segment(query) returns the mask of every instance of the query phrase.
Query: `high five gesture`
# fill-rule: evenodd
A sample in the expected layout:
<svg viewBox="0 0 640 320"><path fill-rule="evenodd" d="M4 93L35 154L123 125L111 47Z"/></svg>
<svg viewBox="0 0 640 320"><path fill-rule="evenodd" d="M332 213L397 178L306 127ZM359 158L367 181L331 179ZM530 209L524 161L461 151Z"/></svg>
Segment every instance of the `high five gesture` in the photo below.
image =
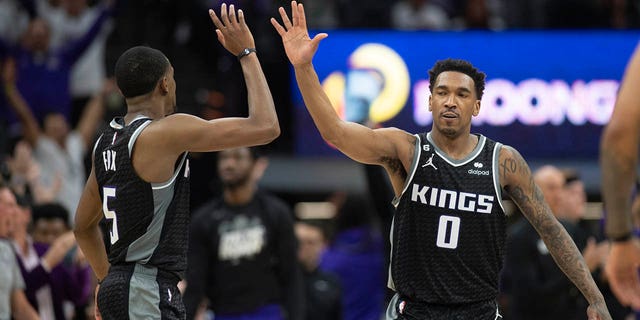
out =
<svg viewBox="0 0 640 320"><path fill-rule="evenodd" d="M329 36L325 33L319 33L312 40L309 36L306 23L304 8L303 4L299 4L295 1L291 1L291 14L292 22L289 18L284 8L280 6L279 10L284 26L280 25L275 18L271 18L271 22L279 34L282 38L284 47L288 58L294 66L311 63L314 55L318 48L320 41Z"/></svg>

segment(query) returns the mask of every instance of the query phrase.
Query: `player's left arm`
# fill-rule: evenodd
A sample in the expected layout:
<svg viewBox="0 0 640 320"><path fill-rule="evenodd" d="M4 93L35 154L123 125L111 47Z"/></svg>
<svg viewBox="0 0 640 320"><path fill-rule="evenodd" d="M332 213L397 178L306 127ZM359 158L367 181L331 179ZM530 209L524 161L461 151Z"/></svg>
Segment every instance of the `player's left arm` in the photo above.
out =
<svg viewBox="0 0 640 320"><path fill-rule="evenodd" d="M613 240L609 256L604 269L612 290L620 302L624 305L631 305L635 308L640 308L640 278L637 271L640 264L640 242L637 237L633 237L632 207L630 199L636 177L640 139L640 100L636 91L640 83L640 45L638 45L627 65L612 115L602 134L600 148L600 161L602 180L602 192L606 213L606 235Z"/></svg>
<svg viewBox="0 0 640 320"><path fill-rule="evenodd" d="M519 208L523 214L536 230L544 242L556 263L560 268L582 293L590 304L588 311L590 319L611 319L603 297L596 285L581 254L565 229L555 217L546 202L540 189L534 182L530 168L518 151L508 146L503 146L500 151L499 162L499 173L501 185Z"/></svg>
<svg viewBox="0 0 640 320"><path fill-rule="evenodd" d="M600 164L602 168L602 194L606 211L606 233L609 238L618 238L632 233L631 204L630 197L636 177L636 166L638 162L638 152L640 141L640 100L636 91L640 83L640 44L628 63L618 94L612 115L602 134L600 149Z"/></svg>
<svg viewBox="0 0 640 320"><path fill-rule="evenodd" d="M104 243L102 237L98 224L103 216L102 203L95 174L95 168L92 167L92 170L87 181L76 212L75 220L74 233L79 246L93 270L99 280L104 279L108 272L109 264Z"/></svg>

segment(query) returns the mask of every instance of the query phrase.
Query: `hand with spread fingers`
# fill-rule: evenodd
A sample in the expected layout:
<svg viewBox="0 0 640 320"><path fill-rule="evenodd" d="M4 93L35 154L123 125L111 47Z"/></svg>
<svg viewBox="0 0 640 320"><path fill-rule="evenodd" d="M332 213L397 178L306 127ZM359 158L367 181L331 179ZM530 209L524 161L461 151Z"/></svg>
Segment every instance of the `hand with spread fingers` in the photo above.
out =
<svg viewBox="0 0 640 320"><path fill-rule="evenodd" d="M291 63L295 66L311 63L314 55L318 48L320 41L328 36L326 33L319 33L312 40L309 36L304 9L303 5L293 1L291 3L291 21L284 8L280 6L279 12L282 19L283 25L280 25L275 18L271 18L271 23L282 38L283 43L287 56Z"/></svg>
<svg viewBox="0 0 640 320"><path fill-rule="evenodd" d="M630 240L622 242L614 242L611 246L611 251L605 266L605 273L610 284L611 289L618 299L624 305L632 306L635 309L640 309L640 278L639 274L640 266L640 241L636 238L631 238Z"/></svg>
<svg viewBox="0 0 640 320"><path fill-rule="evenodd" d="M216 33L221 44L231 53L237 56L246 48L255 48L254 38L245 21L243 10L235 10L233 3L227 7L226 3L222 3L220 11L220 16L219 18L213 10L209 10L210 17L216 27Z"/></svg>

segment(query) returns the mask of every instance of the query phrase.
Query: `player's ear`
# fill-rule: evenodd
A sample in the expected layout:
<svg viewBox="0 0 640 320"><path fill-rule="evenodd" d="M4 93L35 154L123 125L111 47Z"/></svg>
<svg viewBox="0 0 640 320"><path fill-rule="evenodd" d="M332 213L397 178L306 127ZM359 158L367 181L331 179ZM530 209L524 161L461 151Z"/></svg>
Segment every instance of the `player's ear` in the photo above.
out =
<svg viewBox="0 0 640 320"><path fill-rule="evenodd" d="M264 157L258 157L255 161L252 172L252 176L255 181L257 181L261 179L263 175L269 164L268 158Z"/></svg>
<svg viewBox="0 0 640 320"><path fill-rule="evenodd" d="M473 111L473 116L478 116L481 106L481 100L478 99L474 104Z"/></svg>
<svg viewBox="0 0 640 320"><path fill-rule="evenodd" d="M428 100L428 111L431 112L432 110L432 94L430 94Z"/></svg>
<svg viewBox="0 0 640 320"><path fill-rule="evenodd" d="M165 95L169 93L169 82L166 76L163 76L158 85L159 85L161 92Z"/></svg>

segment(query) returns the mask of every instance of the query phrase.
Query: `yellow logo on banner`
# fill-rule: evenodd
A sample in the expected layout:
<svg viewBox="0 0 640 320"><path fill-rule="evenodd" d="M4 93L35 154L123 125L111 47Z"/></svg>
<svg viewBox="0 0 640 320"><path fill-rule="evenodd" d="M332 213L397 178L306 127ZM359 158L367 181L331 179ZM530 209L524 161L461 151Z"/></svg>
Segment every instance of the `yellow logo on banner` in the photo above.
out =
<svg viewBox="0 0 640 320"><path fill-rule="evenodd" d="M360 46L350 55L348 63L350 67L347 76L339 71L332 72L322 83L323 87L335 109L342 118L353 121L347 114L354 114L353 108L359 108L350 101L357 101L368 106L367 119L360 119L365 121L369 120L375 123L385 122L391 119L401 111L408 100L410 89L410 78L407 66L401 57L393 49L381 44L369 43ZM358 77L354 76L356 72L362 72Z"/></svg>

